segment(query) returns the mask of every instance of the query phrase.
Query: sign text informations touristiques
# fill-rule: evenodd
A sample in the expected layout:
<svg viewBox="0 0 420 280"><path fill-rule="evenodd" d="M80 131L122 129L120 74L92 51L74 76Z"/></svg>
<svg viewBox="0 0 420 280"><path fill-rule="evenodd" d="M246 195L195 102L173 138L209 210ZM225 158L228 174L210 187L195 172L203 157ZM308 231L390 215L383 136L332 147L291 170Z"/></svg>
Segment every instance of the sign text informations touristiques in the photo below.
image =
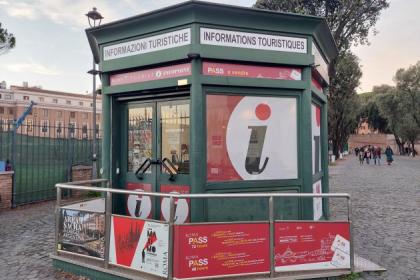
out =
<svg viewBox="0 0 420 280"><path fill-rule="evenodd" d="M118 216L113 215L111 223L110 248L110 263L113 264L128 267L132 269L144 272L163 277L167 277L168 273L169 245L169 225L161 223L143 220L130 217Z"/></svg>
<svg viewBox="0 0 420 280"><path fill-rule="evenodd" d="M175 225L174 250L174 277L178 279L183 279L199 277L205 279L206 277L217 276L235 275L255 273L268 273L270 269L269 242L269 225L266 223L256 223L250 224L245 223L241 224L217 224L195 225Z"/></svg>
<svg viewBox="0 0 420 280"><path fill-rule="evenodd" d="M265 79L288 80L302 80L302 69L295 67L275 66L277 67L251 65L237 64L224 63L205 61L202 66L203 70L203 75L214 76L236 77L243 78L258 78Z"/></svg>
<svg viewBox="0 0 420 280"><path fill-rule="evenodd" d="M350 269L350 226L348 222L282 222L275 222L275 242L274 246L275 262L275 272L293 271L312 270L339 269Z"/></svg>
<svg viewBox="0 0 420 280"><path fill-rule="evenodd" d="M191 30L192 29L188 28L183 29L148 37L107 46L103 48L103 60L108 61L114 59L126 57L158 51L163 50L169 49L182 46L191 44Z"/></svg>
<svg viewBox="0 0 420 280"><path fill-rule="evenodd" d="M218 29L200 28L200 43L208 45L252 49L276 51L299 53L307 53L307 42L306 38L292 37L273 35L258 33L252 33Z"/></svg>

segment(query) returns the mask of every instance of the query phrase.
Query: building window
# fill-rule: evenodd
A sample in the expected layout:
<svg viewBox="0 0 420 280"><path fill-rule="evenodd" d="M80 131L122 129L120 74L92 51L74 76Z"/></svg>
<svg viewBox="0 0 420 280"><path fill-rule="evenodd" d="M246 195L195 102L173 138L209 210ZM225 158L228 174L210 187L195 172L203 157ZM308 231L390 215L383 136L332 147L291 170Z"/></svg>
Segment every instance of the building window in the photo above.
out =
<svg viewBox="0 0 420 280"><path fill-rule="evenodd" d="M14 109L13 108L9 108L8 111L9 115L14 115Z"/></svg>
<svg viewBox="0 0 420 280"><path fill-rule="evenodd" d="M0 94L0 100L2 98L2 94Z"/></svg>
<svg viewBox="0 0 420 280"><path fill-rule="evenodd" d="M52 102L57 104L58 103L58 99L54 99L56 98L52 99Z"/></svg>
<svg viewBox="0 0 420 280"><path fill-rule="evenodd" d="M44 97L39 97L39 101L42 102L46 101L45 100Z"/></svg>
<svg viewBox="0 0 420 280"><path fill-rule="evenodd" d="M28 128L26 128L28 133L33 131L33 121L31 119L27 119L26 122L26 127Z"/></svg>
<svg viewBox="0 0 420 280"><path fill-rule="evenodd" d="M85 104L83 102L79 102L79 106L83 106Z"/></svg>
<svg viewBox="0 0 420 280"><path fill-rule="evenodd" d="M29 100L29 96L23 96L23 100Z"/></svg>
<svg viewBox="0 0 420 280"><path fill-rule="evenodd" d="M93 107L93 103L90 103L90 107Z"/></svg>
<svg viewBox="0 0 420 280"><path fill-rule="evenodd" d="M99 120L100 118L100 114L96 114L96 119Z"/></svg>
<svg viewBox="0 0 420 280"><path fill-rule="evenodd" d="M57 118L62 118L62 111L57 111Z"/></svg>
<svg viewBox="0 0 420 280"><path fill-rule="evenodd" d="M43 109L43 115L44 117L48 117L48 109Z"/></svg>
<svg viewBox="0 0 420 280"><path fill-rule="evenodd" d="M69 100L67 100L66 103L67 105L71 105L71 101Z"/></svg>
<svg viewBox="0 0 420 280"><path fill-rule="evenodd" d="M88 113L83 113L83 119L88 119Z"/></svg>
<svg viewBox="0 0 420 280"><path fill-rule="evenodd" d="M6 100L11 100L12 98L13 97L9 94L6 94L5 97Z"/></svg>
<svg viewBox="0 0 420 280"><path fill-rule="evenodd" d="M63 133L63 122L59 121L57 121L56 124L56 131L59 137L60 137L61 133Z"/></svg>
<svg viewBox="0 0 420 280"><path fill-rule="evenodd" d="M70 112L70 118L75 118L76 116L76 112Z"/></svg>
<svg viewBox="0 0 420 280"><path fill-rule="evenodd" d="M88 126L85 122L82 126L82 134L83 138L88 138Z"/></svg>
<svg viewBox="0 0 420 280"><path fill-rule="evenodd" d="M2 107L0 107L0 114L4 114L4 108Z"/></svg>
<svg viewBox="0 0 420 280"><path fill-rule="evenodd" d="M46 133L48 133L48 127L49 129L48 125L49 126L48 120L42 120L41 123L41 132L45 134Z"/></svg>
<svg viewBox="0 0 420 280"><path fill-rule="evenodd" d="M69 122L69 128L68 126L69 131L69 135L72 137L74 137L76 133L76 122Z"/></svg>

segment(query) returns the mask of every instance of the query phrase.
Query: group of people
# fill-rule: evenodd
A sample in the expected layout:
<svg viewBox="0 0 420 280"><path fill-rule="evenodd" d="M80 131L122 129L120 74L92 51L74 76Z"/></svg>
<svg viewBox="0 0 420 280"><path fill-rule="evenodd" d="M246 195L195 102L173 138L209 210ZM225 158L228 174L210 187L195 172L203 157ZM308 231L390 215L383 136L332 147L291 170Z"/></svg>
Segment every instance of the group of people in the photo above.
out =
<svg viewBox="0 0 420 280"><path fill-rule="evenodd" d="M355 153L357 157L358 155L360 165L363 165L366 161L366 164L370 164L371 160L373 160L375 165L380 165L381 163L382 149L378 146L373 146L369 145L361 148L355 147ZM390 146L387 146L384 153L386 155L386 159L388 166L389 164L390 166L393 161L393 151Z"/></svg>

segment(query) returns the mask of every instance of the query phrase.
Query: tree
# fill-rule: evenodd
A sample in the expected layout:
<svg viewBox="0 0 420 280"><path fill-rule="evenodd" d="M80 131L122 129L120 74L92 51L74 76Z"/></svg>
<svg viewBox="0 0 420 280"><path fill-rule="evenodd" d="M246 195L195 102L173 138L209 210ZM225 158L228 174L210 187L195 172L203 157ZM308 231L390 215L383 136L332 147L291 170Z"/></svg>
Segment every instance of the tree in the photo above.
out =
<svg viewBox="0 0 420 280"><path fill-rule="evenodd" d="M335 83L337 86L336 94L330 96L329 101L329 120L328 124L329 128L329 137L333 144L333 154L338 155L340 151L343 151L344 145L347 141L350 134L357 127L358 123L357 114L358 116L359 101L355 89L359 85L359 81L362 75L357 56L349 52L342 54L338 61L336 75L332 78L331 83ZM336 80L340 81L338 84Z"/></svg>
<svg viewBox="0 0 420 280"><path fill-rule="evenodd" d="M390 133L388 126L387 119L380 113L377 102L377 92L373 91L367 93L359 94L358 97L360 105L360 109L359 114L357 118L359 125L363 121L367 121L370 127L377 131L381 133Z"/></svg>
<svg viewBox="0 0 420 280"><path fill-rule="evenodd" d="M12 33L8 33L7 29L3 29L0 22L0 55L5 53L10 50L10 49L15 47L16 43L16 40Z"/></svg>
<svg viewBox="0 0 420 280"><path fill-rule="evenodd" d="M406 69L398 69L394 78L396 85L397 90L402 96L402 102L404 107L408 114L410 114L412 119L420 129L420 61Z"/></svg>
<svg viewBox="0 0 420 280"><path fill-rule="evenodd" d="M329 115L330 129L329 134L332 141L334 153L337 157L348 138L347 132L345 130L348 126L345 118L338 120L334 119L334 116L343 114L341 111L334 112L335 109L340 110L343 108L351 112L357 108L348 108L358 103L353 100L354 90L345 92L337 92L343 88L347 88L347 85L341 85L342 81L336 77L340 60L348 55L348 51L352 45L363 44L367 44L369 32L375 25L379 17L381 11L389 6L388 0L321 0L317 1L309 0L257 0L253 7L288 12L320 16L325 17L334 37L339 53L338 57L330 61L329 68L330 83L329 90L330 100L333 99L333 108L329 109ZM345 96L349 94L352 96Z"/></svg>

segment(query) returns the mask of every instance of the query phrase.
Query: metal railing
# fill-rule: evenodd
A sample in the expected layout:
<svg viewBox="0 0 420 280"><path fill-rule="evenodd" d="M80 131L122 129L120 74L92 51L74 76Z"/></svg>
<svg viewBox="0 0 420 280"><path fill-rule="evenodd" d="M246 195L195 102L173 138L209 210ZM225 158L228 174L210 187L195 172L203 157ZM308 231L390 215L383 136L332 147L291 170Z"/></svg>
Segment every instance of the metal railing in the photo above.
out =
<svg viewBox="0 0 420 280"><path fill-rule="evenodd" d="M110 182L106 179L98 179L82 181L56 184L57 194L57 201L55 211L56 224L55 229L55 247L54 254L58 256L58 247L59 231L58 229L60 213L62 189L67 189L85 191L91 191L105 193L105 236L104 267L109 268L109 258L110 238L112 207L112 194L141 195L145 195L153 197L169 198L170 207L169 212L169 221L165 223L169 224L169 238L168 247L169 245L168 275L167 279L173 279L174 234L175 199L206 199L229 198L268 198L268 221L269 225L270 263L270 278L274 277L275 273L275 262L274 245L275 239L274 226L276 221L281 221L275 219L274 206L274 198L282 197L295 198L345 198L347 202L347 221L350 227L350 270L354 273L354 256L353 239L351 217L351 206L350 195L346 193L330 193L324 194L302 193L228 193L186 194L163 193L116 189L110 188ZM90 187L82 184L101 184L106 183L106 188L100 187ZM214 224L211 221L207 224ZM201 224L199 223L189 223L192 224ZM240 221L245 223L248 221Z"/></svg>

